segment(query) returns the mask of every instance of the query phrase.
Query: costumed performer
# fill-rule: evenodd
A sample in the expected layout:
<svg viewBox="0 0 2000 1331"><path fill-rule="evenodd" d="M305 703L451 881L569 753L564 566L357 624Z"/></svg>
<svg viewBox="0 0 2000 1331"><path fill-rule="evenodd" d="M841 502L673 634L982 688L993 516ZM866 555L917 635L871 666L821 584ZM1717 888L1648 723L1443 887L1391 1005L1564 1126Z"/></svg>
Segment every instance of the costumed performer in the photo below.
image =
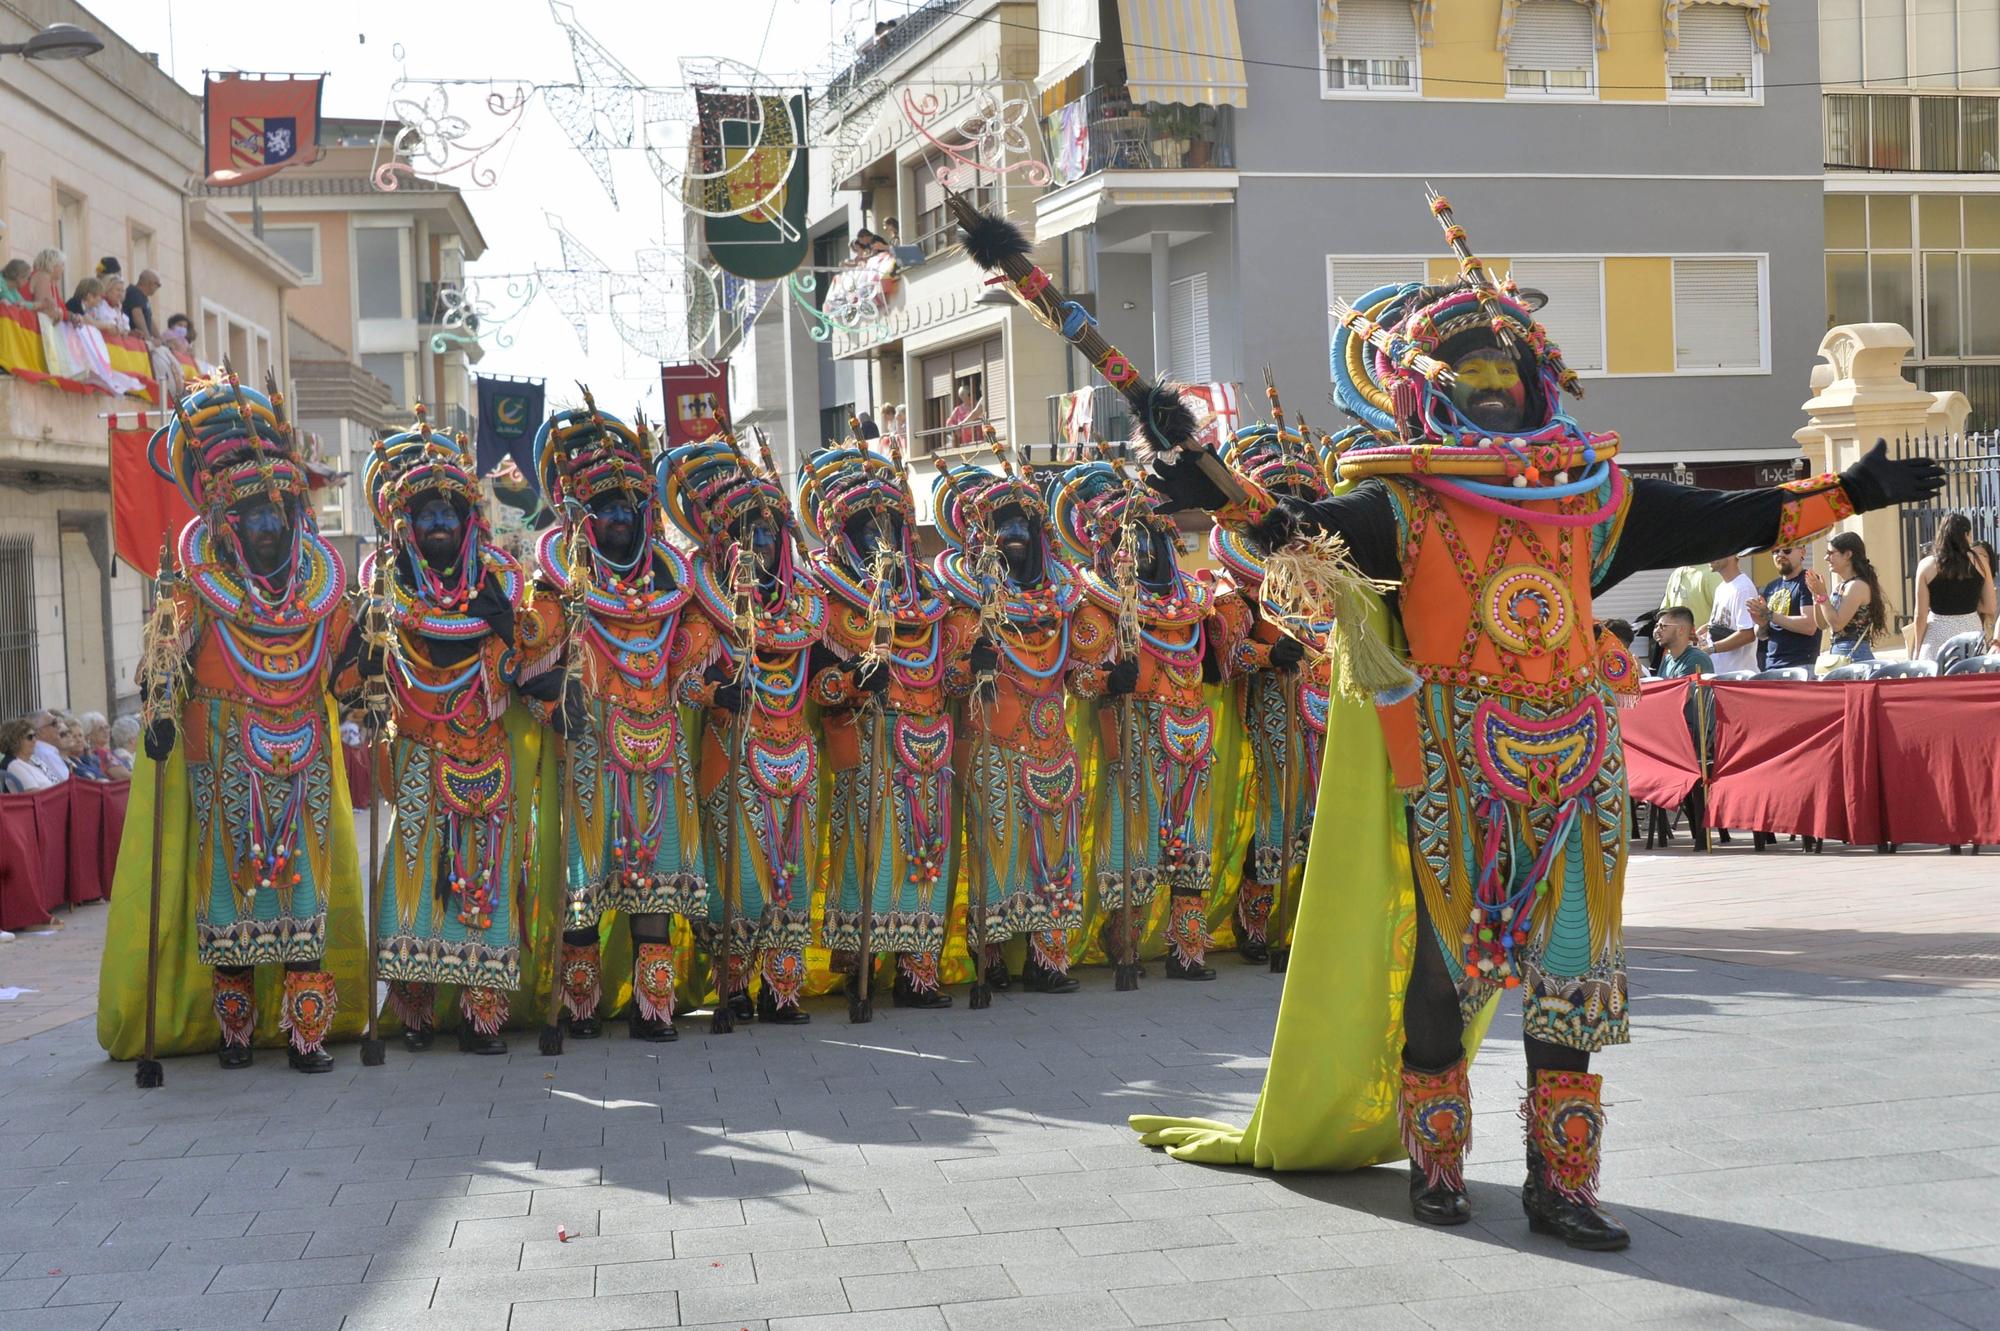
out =
<svg viewBox="0 0 2000 1331"><path fill-rule="evenodd" d="M1525 1210L1532 1228L1588 1250L1624 1248L1630 1233L1596 1201L1605 1119L1591 1053L1628 1040L1627 983L1620 925L1627 831L1624 759L1614 705L1636 689L1632 659L1592 628L1592 598L1632 574L1800 540L1847 516L1934 494L1943 476L1930 459L1890 460L1882 444L1840 475L1729 494L1628 477L1616 466L1617 435L1587 432L1563 409L1561 393L1579 388L1532 312L1539 302L1488 277L1442 196L1430 200L1463 273L1456 284L1384 286L1338 309L1333 357L1339 403L1377 433L1342 455L1343 494L1312 504L1252 493L1232 503L1186 455L1162 454L1153 479L1179 503L1207 508L1266 550L1327 586L1391 579L1400 586L1396 614L1415 679L1374 692L1389 764L1406 799L1417 931L1400 1020L1377 1024L1377 1010L1357 1003L1350 1031L1329 1031L1320 1003L1306 1032L1291 989L1328 994L1344 967L1378 978L1386 966L1355 951L1402 936L1400 925L1317 933L1302 917L1298 948L1318 948L1311 967L1292 967L1263 1103L1249 1133L1208 1122L1136 1117L1133 1126L1186 1159L1343 1168L1409 1154L1411 1209L1427 1223L1458 1224L1470 1215L1462 1169L1472 1119L1465 1047L1502 990L1520 991L1527 1060ZM1308 910L1355 921L1336 897L1375 890L1353 881L1322 838L1304 881ZM1309 1103L1297 1092L1344 1058L1338 1103ZM1368 640L1349 638L1362 607L1341 598L1343 673L1352 670ZM1398 1112L1395 1136L1379 1131L1389 1102ZM1314 1143L1300 1149L1299 1119L1311 1120Z"/></svg>
<svg viewBox="0 0 2000 1331"><path fill-rule="evenodd" d="M529 608L538 624L524 632L523 687L561 738L567 906L557 978L570 1036L597 1038L603 986L599 947L602 915L616 909L629 923L633 955L633 1006L628 1019L629 1038L659 1043L677 1039L672 918L680 914L694 927L708 916L708 878L696 809L693 749L680 719L678 693L712 655L714 636L705 619L685 612L693 583L689 559L665 540L649 472L653 451L650 433L600 411L586 388L583 407L558 411L541 427L534 445L542 491L561 519L536 545L537 585Z"/></svg>

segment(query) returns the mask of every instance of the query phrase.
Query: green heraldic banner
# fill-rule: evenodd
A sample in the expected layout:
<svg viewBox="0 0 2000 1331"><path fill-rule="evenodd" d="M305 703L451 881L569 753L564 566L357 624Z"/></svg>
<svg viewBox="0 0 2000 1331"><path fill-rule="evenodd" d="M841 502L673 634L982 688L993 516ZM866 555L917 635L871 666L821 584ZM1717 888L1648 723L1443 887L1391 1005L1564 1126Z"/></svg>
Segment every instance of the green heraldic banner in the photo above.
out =
<svg viewBox="0 0 2000 1331"><path fill-rule="evenodd" d="M716 91L697 92L698 136L694 150L708 249L721 270L745 280L771 281L788 276L806 260L809 247L805 229L809 173L804 138L807 105L804 94L782 96Z"/></svg>

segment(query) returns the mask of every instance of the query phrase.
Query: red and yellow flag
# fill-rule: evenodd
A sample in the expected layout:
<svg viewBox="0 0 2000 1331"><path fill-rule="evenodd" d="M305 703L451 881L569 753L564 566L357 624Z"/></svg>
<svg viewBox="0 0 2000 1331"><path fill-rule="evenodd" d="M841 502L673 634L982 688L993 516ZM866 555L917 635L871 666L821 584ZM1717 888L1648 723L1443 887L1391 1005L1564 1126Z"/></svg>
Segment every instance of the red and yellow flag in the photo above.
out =
<svg viewBox="0 0 2000 1331"><path fill-rule="evenodd" d="M287 166L313 161L317 158L322 78L265 78L239 74L227 74L207 80L204 103L207 183L218 186L243 185L269 176Z"/></svg>

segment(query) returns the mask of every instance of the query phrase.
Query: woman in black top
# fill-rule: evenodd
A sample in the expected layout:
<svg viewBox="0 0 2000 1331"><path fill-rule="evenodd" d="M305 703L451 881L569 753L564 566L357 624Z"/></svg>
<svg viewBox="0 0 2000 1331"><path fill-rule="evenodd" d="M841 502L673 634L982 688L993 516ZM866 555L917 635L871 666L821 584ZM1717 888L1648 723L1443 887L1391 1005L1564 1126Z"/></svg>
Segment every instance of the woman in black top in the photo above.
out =
<svg viewBox="0 0 2000 1331"><path fill-rule="evenodd" d="M1972 547L1970 521L1961 513L1947 514L1936 531L1930 553L1920 563L1916 577L1915 637L1919 659L1935 660L1945 641L1963 633L1981 633L1994 615L1995 592L1992 567L1983 552Z"/></svg>

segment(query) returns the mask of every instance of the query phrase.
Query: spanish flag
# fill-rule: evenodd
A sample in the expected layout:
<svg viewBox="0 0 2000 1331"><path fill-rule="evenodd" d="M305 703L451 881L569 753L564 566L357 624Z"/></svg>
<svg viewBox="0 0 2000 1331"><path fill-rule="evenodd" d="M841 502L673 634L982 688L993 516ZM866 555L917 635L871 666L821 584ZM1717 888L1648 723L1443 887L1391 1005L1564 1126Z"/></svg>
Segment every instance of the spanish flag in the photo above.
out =
<svg viewBox="0 0 2000 1331"><path fill-rule="evenodd" d="M268 177L284 167L317 159L322 78L272 78L230 73L207 80L204 101L207 183L216 186L244 185Z"/></svg>

